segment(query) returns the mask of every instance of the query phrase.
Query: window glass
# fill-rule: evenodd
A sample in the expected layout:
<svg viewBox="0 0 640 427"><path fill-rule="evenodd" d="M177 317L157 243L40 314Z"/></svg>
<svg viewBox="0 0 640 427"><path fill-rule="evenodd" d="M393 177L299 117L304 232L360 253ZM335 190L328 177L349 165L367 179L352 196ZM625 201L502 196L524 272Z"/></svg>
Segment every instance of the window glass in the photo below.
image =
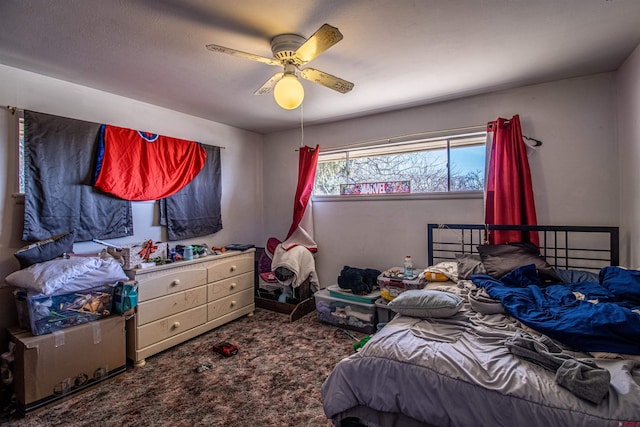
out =
<svg viewBox="0 0 640 427"><path fill-rule="evenodd" d="M332 195L420 193L434 193L483 190L484 181L485 156L485 132L398 143L320 152L313 195Z"/></svg>

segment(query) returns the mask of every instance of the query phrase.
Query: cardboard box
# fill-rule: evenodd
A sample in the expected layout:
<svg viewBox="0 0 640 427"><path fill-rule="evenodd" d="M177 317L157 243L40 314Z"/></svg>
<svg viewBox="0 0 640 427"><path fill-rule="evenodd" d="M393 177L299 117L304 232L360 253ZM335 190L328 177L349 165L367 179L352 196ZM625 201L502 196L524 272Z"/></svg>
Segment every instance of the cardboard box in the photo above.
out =
<svg viewBox="0 0 640 427"><path fill-rule="evenodd" d="M141 253L149 243L145 242L141 244L123 245L120 250L113 248L107 248L108 253L116 258L122 260L122 265L124 270L129 270L138 268L138 267L149 259L161 258L166 260L168 258L167 249L167 242L152 242L152 251L146 260L141 254Z"/></svg>
<svg viewBox="0 0 640 427"><path fill-rule="evenodd" d="M114 315L100 320L61 330L46 335L34 336L30 331L9 327L10 339L16 344L14 368L14 389L20 413L26 414L67 398L118 374L126 371L125 320L123 316Z"/></svg>

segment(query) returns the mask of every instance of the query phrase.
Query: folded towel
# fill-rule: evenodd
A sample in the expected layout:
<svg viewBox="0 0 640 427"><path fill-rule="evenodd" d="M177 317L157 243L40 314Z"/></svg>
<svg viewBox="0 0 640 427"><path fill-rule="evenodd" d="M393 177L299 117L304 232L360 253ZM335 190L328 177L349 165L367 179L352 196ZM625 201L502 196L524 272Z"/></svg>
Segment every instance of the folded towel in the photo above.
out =
<svg viewBox="0 0 640 427"><path fill-rule="evenodd" d="M607 395L609 391L610 373L605 369L600 368L593 362L586 360L567 359L558 369L556 373L556 382L574 393L575 395L595 404L599 404Z"/></svg>

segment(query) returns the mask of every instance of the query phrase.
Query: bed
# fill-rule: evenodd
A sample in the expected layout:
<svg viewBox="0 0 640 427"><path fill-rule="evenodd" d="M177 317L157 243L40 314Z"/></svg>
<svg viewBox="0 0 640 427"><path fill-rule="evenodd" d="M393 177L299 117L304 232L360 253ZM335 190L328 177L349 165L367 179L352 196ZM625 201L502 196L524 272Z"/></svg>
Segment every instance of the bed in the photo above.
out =
<svg viewBox="0 0 640 427"><path fill-rule="evenodd" d="M325 414L337 426L597 426L640 425L640 272L619 268L618 229L614 227L502 226L451 224L428 224L428 266L446 274L446 282L429 282L425 290L405 292L388 304L398 314L372 337L361 350L338 363L322 385L322 397ZM484 245L487 234L513 230L525 241L532 232L540 239L533 256L529 244L516 244L506 248L517 255L500 253L508 245ZM585 325L593 326L593 334Z"/></svg>

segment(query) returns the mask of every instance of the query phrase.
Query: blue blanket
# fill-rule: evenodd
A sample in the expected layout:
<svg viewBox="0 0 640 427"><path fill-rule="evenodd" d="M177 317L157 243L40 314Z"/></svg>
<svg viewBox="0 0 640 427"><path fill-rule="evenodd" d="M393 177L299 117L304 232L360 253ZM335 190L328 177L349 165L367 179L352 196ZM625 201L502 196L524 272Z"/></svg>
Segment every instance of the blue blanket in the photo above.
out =
<svg viewBox="0 0 640 427"><path fill-rule="evenodd" d="M603 268L599 275L599 283L590 282L563 283L544 286L541 282L534 265L527 265L514 270L499 280L486 275L474 275L470 278L476 286L485 288L490 296L501 301L507 313L516 318L526 325L579 351L593 351L614 352L626 354L640 354L640 271L628 270L612 266Z"/></svg>

